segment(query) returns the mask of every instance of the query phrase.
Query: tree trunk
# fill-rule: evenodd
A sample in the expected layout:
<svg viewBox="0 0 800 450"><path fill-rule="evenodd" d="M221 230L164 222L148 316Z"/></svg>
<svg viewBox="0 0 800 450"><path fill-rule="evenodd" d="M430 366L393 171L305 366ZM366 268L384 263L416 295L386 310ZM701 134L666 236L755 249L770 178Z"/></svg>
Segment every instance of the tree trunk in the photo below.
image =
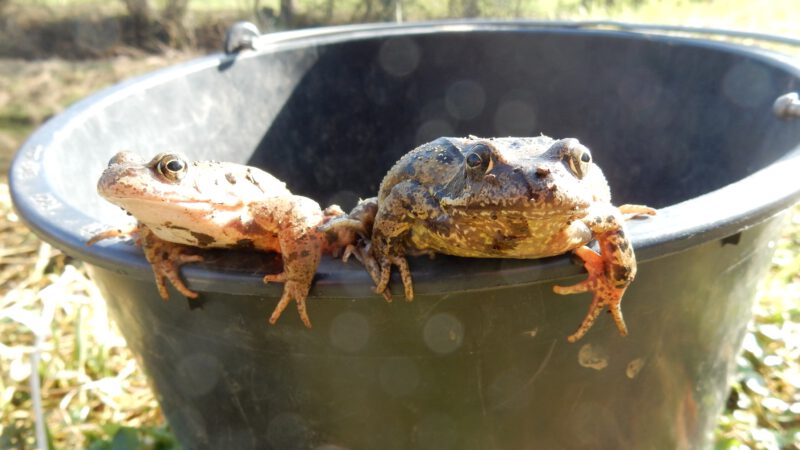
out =
<svg viewBox="0 0 800 450"><path fill-rule="evenodd" d="M279 17L281 25L287 28L291 28L293 24L293 0L280 0L280 6Z"/></svg>
<svg viewBox="0 0 800 450"><path fill-rule="evenodd" d="M126 7L132 26L135 44L140 47L146 47L150 38L150 31L152 23L152 12L148 0L122 0Z"/></svg>
<svg viewBox="0 0 800 450"><path fill-rule="evenodd" d="M184 20L188 9L189 0L168 0L166 4L162 14L165 20L181 22Z"/></svg>
<svg viewBox="0 0 800 450"><path fill-rule="evenodd" d="M464 5L463 9L463 13L464 17L469 18L475 18L480 16L480 7L477 0L465 0L463 4Z"/></svg>
<svg viewBox="0 0 800 450"><path fill-rule="evenodd" d="M171 46L179 48L187 46L191 43L190 34L186 26L185 21L188 10L189 0L168 0L162 12L162 20L170 42L169 43Z"/></svg>

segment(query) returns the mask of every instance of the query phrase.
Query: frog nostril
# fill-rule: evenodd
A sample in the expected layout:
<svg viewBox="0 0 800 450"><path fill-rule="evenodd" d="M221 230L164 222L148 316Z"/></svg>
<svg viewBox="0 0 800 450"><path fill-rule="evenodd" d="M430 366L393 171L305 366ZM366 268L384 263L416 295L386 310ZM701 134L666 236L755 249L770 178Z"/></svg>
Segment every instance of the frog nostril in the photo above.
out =
<svg viewBox="0 0 800 450"><path fill-rule="evenodd" d="M538 196L534 187L535 182L530 179L530 175L525 173L522 169L517 167L512 170L513 173L521 178L524 184L526 190L528 200L534 201L538 201ZM537 170L537 176L538 174L538 168Z"/></svg>

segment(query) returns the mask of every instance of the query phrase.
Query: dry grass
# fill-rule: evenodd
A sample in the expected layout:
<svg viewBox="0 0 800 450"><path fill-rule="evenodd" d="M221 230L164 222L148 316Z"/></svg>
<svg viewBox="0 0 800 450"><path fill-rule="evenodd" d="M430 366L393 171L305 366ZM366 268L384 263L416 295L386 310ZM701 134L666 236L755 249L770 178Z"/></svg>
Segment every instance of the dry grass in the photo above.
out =
<svg viewBox="0 0 800 450"><path fill-rule="evenodd" d="M0 347L0 448L32 448L34 444L34 401L40 397L46 425L55 448L84 448L87 435L105 436L107 424L123 424L133 427L157 427L164 423L161 413L144 377L115 326L108 319L104 302L80 264L71 261L58 251L41 242L26 229L11 208L7 183L0 184L0 275L2 299L0 303L0 333L3 337ZM37 367L38 377L32 376L32 360L36 359L40 361ZM37 377L42 385L39 393L34 392L32 383Z"/></svg>
<svg viewBox="0 0 800 450"><path fill-rule="evenodd" d="M761 282L753 315L744 343L744 349L738 360L738 369L727 407L718 424L716 435L718 449L800 449L800 204L791 210L789 220L781 236L775 242L776 250L768 276Z"/></svg>
<svg viewBox="0 0 800 450"><path fill-rule="evenodd" d="M45 433L53 448L85 448L92 443L107 444L116 436L121 448L149 448L157 443L167 449L172 443L152 391L115 325L109 320L104 302L80 262L72 260L38 239L21 222L12 208L6 180L2 178L0 184L0 337L0 448L34 448L35 436L34 400L41 397ZM124 57L94 61L75 61L51 60L39 61L3 60L0 64L0 166L5 171L10 156L25 134L36 125L92 91L125 78L191 58L191 53ZM32 389L36 377L41 383L39 396ZM38 377L31 376L33 366L37 367Z"/></svg>
<svg viewBox="0 0 800 450"><path fill-rule="evenodd" d="M2 59L0 65L0 168L4 174L8 166L12 154L26 136L40 123L91 92L125 78L187 59L193 54L172 52L160 55L121 56L102 60L72 61L53 59L30 61L15 59Z"/></svg>

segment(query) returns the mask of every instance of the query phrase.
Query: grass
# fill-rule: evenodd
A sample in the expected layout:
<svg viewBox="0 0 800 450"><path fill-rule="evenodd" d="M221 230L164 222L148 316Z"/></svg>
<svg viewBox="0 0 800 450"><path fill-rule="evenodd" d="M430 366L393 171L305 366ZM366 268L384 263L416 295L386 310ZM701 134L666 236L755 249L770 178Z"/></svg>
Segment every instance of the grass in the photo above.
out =
<svg viewBox="0 0 800 450"><path fill-rule="evenodd" d="M31 358L38 354L40 361L37 367L41 385L42 408L45 412L45 429L53 448L170 448L174 443L153 394L115 325L109 321L104 303L80 262L73 261L36 238L19 220L11 205L5 177L0 182L0 337L0 448L34 448L34 427ZM7 168L10 156L28 132L44 120L92 91L125 78L193 57L191 53L170 53L163 55L150 55L91 61L44 60L40 61L4 60L0 64L0 167Z"/></svg>
<svg viewBox="0 0 800 450"><path fill-rule="evenodd" d="M768 276L761 283L743 351L739 357L737 375L725 413L721 418L715 433L718 449L737 449L748 448L771 449L800 449L800 206L796 206L791 212L790 219L780 238L776 242L776 250Z"/></svg>
<svg viewBox="0 0 800 450"><path fill-rule="evenodd" d="M105 305L80 262L71 260L35 237L21 224L11 207L5 180L0 178L0 413L0 448L33 448L35 439L33 382L38 376L44 421L42 430L53 448L164 449L176 447L148 383L114 324L108 321ZM716 449L800 449L800 239L800 207L795 207L781 237L775 241L776 251L768 277L763 280L728 404L715 432ZM40 61L2 60L0 64L0 167L5 168L12 151L34 127L72 102L119 79L189 58L189 53L142 55L91 61L44 60ZM636 8L623 5L604 9L597 0L586 9L579 0L520 1L518 10L509 12L508 1L481 1L484 15L507 18L512 13L523 17L562 19L606 19L740 29L797 36L800 13L795 0L755 1L740 0L670 1L645 0ZM402 2L406 19L442 18L450 13L446 2L407 1ZM232 9L250 11L253 2L244 0L213 0L202 3L201 11ZM39 0L33 4L54 10L79 4L91 7L96 0ZM336 2L337 21L353 18L359 1ZM322 10L325 1L295 1L301 14ZM277 1L260 3L277 9Z"/></svg>
<svg viewBox="0 0 800 450"><path fill-rule="evenodd" d="M71 61L52 59L29 61L18 59L2 59L0 66L0 171L5 174L15 149L19 147L26 136L45 120L91 92L125 78L189 58L191 53L172 53L161 55L142 55L137 57L123 56L101 60Z"/></svg>

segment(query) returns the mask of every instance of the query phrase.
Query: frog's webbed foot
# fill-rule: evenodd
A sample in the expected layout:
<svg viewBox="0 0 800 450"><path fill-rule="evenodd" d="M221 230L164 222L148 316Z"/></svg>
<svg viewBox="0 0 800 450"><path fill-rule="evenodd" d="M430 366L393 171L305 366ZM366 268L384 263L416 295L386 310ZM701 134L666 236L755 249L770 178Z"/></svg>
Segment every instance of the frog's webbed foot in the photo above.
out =
<svg viewBox="0 0 800 450"><path fill-rule="evenodd" d="M197 292L190 290L180 277L180 269L184 264L203 261L203 256L194 253L191 247L162 240L157 237L145 226L137 225L124 229L112 229L97 234L87 241L86 245L92 245L102 240L123 237L132 237L137 245L141 246L144 254L153 271L158 292L162 300L169 300L169 295L165 279L169 281L178 292L191 299L197 298Z"/></svg>
<svg viewBox="0 0 800 450"><path fill-rule="evenodd" d="M375 211L377 210L377 199L368 199L361 201L348 216L338 216L319 226L318 230L324 233L335 233L333 241L344 246L342 251L341 260L346 263L352 255L364 266L374 283L379 285L381 277L381 267L376 258L372 255L369 235L371 234ZM386 288L381 293L387 302L392 302L392 293ZM338 257L338 249L331 253L334 257Z"/></svg>
<svg viewBox="0 0 800 450"><path fill-rule="evenodd" d="M644 205L632 204L625 204L618 207L619 211L623 214L624 220L629 220L643 216L653 216L657 214L657 210L653 208Z"/></svg>
<svg viewBox="0 0 800 450"><path fill-rule="evenodd" d="M274 325L288 305L293 299L297 304L297 309L301 320L307 328L312 328L311 322L307 312L306 301L310 287L310 282L306 282L288 279L285 271L278 274L266 275L263 279L264 283L273 282L279 282L284 284L282 296L272 313L269 319L269 323Z"/></svg>
<svg viewBox="0 0 800 450"><path fill-rule="evenodd" d="M317 226L316 230L325 237L324 242L323 252L328 253L334 258L341 258L343 262L347 262L350 256L354 255L354 251L359 243L368 240L368 231L362 221L350 218L347 216L337 216L326 220L323 224Z"/></svg>
<svg viewBox="0 0 800 450"><path fill-rule="evenodd" d="M628 332L621 312L621 300L626 287L615 286L615 282L605 272L604 258L587 247L581 247L575 250L575 254L584 261L584 265L589 274L588 279L569 286L554 286L554 292L564 295L591 291L594 295L587 314L576 332L568 337L569 343L574 343L583 337L591 327L598 316L606 306L611 314L621 336L626 336Z"/></svg>
<svg viewBox="0 0 800 450"><path fill-rule="evenodd" d="M191 299L197 298L198 294L187 287L180 276L180 267L187 263L203 261L203 256L196 254L192 254L190 247L156 239L151 236L144 240L142 245L145 256L152 268L159 294L163 300L168 300L169 296L166 285L165 279L169 281L178 292Z"/></svg>
<svg viewBox="0 0 800 450"><path fill-rule="evenodd" d="M350 256L354 256L366 269L376 286L379 284L381 276L381 268L377 260L372 256L369 242L362 248L352 244L346 247L341 260L346 263ZM392 302L392 293L386 288L382 293L384 299L388 302Z"/></svg>
<svg viewBox="0 0 800 450"><path fill-rule="evenodd" d="M387 288L390 278L392 265L396 265L400 273L404 288L405 297L407 302L412 301L414 295L411 274L407 260L405 256L383 255L380 258L380 276L376 284L375 293L382 293L387 292Z"/></svg>

